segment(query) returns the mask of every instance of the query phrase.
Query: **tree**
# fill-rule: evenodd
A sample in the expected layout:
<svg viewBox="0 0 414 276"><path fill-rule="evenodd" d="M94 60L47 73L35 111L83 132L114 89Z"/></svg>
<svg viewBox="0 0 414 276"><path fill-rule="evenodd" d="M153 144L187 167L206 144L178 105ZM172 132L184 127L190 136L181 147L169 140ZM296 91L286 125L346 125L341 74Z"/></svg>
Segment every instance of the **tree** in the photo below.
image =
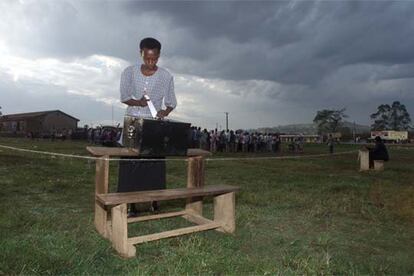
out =
<svg viewBox="0 0 414 276"><path fill-rule="evenodd" d="M408 130L410 127L411 121L410 116L406 109L405 105L402 104L398 101L394 101L391 106L387 104L382 104L377 108L377 112L372 114L371 114L370 118L375 121L371 126L372 130Z"/></svg>
<svg viewBox="0 0 414 276"><path fill-rule="evenodd" d="M338 129L341 134L341 139L344 140L353 140L354 136L353 138L353 133L351 128L350 127L346 127L342 126Z"/></svg>
<svg viewBox="0 0 414 276"><path fill-rule="evenodd" d="M385 130L390 129L390 125L389 127L391 109L390 105L386 104L382 104L376 109L378 109L376 113L371 114L370 116L372 120L375 120L371 127L372 130Z"/></svg>
<svg viewBox="0 0 414 276"><path fill-rule="evenodd" d="M337 132L342 124L342 120L347 117L348 117L345 113L345 108L338 110L330 110L326 109L318 111L317 110L317 114L314 119L313 122L317 124L318 130L319 133L330 132Z"/></svg>

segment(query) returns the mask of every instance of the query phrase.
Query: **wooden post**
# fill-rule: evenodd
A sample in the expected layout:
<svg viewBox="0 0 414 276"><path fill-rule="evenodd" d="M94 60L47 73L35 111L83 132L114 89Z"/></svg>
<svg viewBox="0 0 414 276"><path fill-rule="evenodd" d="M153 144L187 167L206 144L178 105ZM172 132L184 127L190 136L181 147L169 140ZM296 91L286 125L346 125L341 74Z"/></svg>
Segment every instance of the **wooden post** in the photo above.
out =
<svg viewBox="0 0 414 276"><path fill-rule="evenodd" d="M187 182L187 188L202 187L204 186L204 181L205 173L204 175L205 160L201 155L196 157L191 157L188 159ZM187 199L186 207L186 211L191 213L196 214L201 216L203 211L202 197L197 197Z"/></svg>
<svg viewBox="0 0 414 276"><path fill-rule="evenodd" d="M96 164L95 187L95 195L98 194L108 193L109 166L109 159L108 161L109 156L106 155L96 160ZM105 207L98 203L95 198L95 217L94 221L96 229L100 234L106 238L109 238L107 228L107 222L108 218L107 213Z"/></svg>
<svg viewBox="0 0 414 276"><path fill-rule="evenodd" d="M112 208L111 218L112 222L112 233L111 238L112 244L115 249L122 257L126 258L130 258L135 256L136 252L135 246L134 246L128 242L128 233L127 210L127 204L122 204Z"/></svg>
<svg viewBox="0 0 414 276"><path fill-rule="evenodd" d="M222 225L222 226L216 230L229 233L234 233L236 225L235 224L235 192L225 194L214 197L214 221Z"/></svg>
<svg viewBox="0 0 414 276"><path fill-rule="evenodd" d="M204 179L205 175L204 174L204 159L201 155L196 157L190 157L188 161L188 171L187 186L188 188L195 187L203 187L204 185Z"/></svg>
<svg viewBox="0 0 414 276"><path fill-rule="evenodd" d="M370 169L369 166L369 151L367 150L359 150L359 158L358 156L360 163L360 171L368 171Z"/></svg>

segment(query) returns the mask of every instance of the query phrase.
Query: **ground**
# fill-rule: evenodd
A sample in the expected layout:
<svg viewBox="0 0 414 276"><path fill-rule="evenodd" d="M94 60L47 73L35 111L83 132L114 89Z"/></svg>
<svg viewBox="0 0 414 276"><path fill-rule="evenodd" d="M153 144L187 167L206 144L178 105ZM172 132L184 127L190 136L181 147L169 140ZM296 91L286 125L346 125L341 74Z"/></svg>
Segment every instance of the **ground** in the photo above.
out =
<svg viewBox="0 0 414 276"><path fill-rule="evenodd" d="M209 160L206 165L206 184L228 184L240 186L241 190L237 195L236 217L237 223L236 234L230 235L210 231L138 245L136 258L126 260L118 257L109 242L96 233L93 224L94 186L94 161L22 152L0 148L0 200L1 204L0 229L0 274L239 274L414 274L414 147L390 147L391 161L386 163L384 172L358 172L356 145L338 145L335 152L354 152L331 156L306 156L328 152L327 145L305 145L305 151L299 158L281 159ZM0 144L28 149L72 154L87 155L85 142L35 140L0 138ZM129 229L133 234L160 232L189 224L180 218L136 224ZM185 187L186 163L182 161L168 161L168 187ZM180 209L183 205L183 201L161 202L161 211ZM117 178L117 163L113 161L110 168L111 190L115 189ZM212 157L256 157L264 155L222 154ZM212 213L211 199L204 208L207 215ZM141 209L144 214L148 206L143 205Z"/></svg>

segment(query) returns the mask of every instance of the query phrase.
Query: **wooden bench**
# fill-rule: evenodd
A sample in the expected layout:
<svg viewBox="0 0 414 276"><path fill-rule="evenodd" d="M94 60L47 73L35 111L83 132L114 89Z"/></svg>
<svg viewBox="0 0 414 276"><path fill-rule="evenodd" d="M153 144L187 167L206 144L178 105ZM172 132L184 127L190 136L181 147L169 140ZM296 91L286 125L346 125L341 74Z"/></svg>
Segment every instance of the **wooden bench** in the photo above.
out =
<svg viewBox="0 0 414 276"><path fill-rule="evenodd" d="M207 230L215 229L222 232L233 233L235 230L235 193L239 188L227 185L218 185L196 188L186 188L146 191L136 192L100 194L96 195L96 199L106 209L111 209L111 219L108 230L108 237L111 241L114 248L121 256L127 258L134 257L136 252L134 244L137 244ZM133 237L128 237L128 223L138 222L156 219L175 217L180 216L197 225L148 235ZM188 199L185 210L141 217L127 218L127 203L143 203L153 201L173 200L171 199ZM214 221L203 217L199 209L194 207L193 203L202 201L203 197L214 196Z"/></svg>
<svg viewBox="0 0 414 276"><path fill-rule="evenodd" d="M96 229L102 236L111 240L114 247L124 257L135 257L135 248L133 244L201 231L215 229L219 231L232 233L234 229L235 192L239 188L232 186L210 186L204 187L204 179L205 157L212 154L208 151L197 149L189 149L187 155L188 160L187 173L187 183L186 188L126 193L108 193L109 179L109 157L136 157L140 155L136 149L98 147L88 146L87 151L96 157L95 193L95 217L94 221ZM128 238L127 223L172 217L181 216L198 225L191 227L150 235L132 238ZM126 218L127 203L134 203L175 199L186 199L185 209L181 211L134 218ZM214 196L214 221L202 217L203 205L202 198L209 196Z"/></svg>

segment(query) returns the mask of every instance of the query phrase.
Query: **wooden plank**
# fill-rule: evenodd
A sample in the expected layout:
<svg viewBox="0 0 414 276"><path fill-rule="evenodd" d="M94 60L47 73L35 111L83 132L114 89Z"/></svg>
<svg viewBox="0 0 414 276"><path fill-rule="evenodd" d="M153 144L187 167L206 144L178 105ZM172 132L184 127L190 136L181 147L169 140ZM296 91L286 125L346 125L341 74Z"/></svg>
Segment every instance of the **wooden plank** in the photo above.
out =
<svg viewBox="0 0 414 276"><path fill-rule="evenodd" d="M167 200L174 199L180 199L192 197L205 196L210 196L232 192L238 191L239 187L232 186L228 185L216 185L214 186L208 186L197 188L180 188L176 189L156 190L135 192L121 193L116 193L100 194L96 195L96 199L100 202L105 205L115 205L123 203L142 203L146 202Z"/></svg>
<svg viewBox="0 0 414 276"><path fill-rule="evenodd" d="M129 238L128 241L131 244L137 244L152 241L158 240L160 239L173 237L188 234L203 231L209 230L217 228L221 226L219 223L213 222L212 223L194 226L178 229L163 232L159 233L141 236L137 237Z"/></svg>
<svg viewBox="0 0 414 276"><path fill-rule="evenodd" d="M111 216L112 220L112 233L111 238L112 244L115 249L121 256L126 258L130 258L135 256L136 251L135 247L128 242L128 235L127 212L127 208L126 204L122 204L112 208L112 212Z"/></svg>
<svg viewBox="0 0 414 276"><path fill-rule="evenodd" d="M139 152L137 149L133 148L110 147L86 146L86 148L89 153L94 156L99 157L106 155L111 156L115 156L134 157L139 156ZM188 157L195 156L210 156L211 152L205 150L199 149L188 149L187 151L187 155Z"/></svg>
<svg viewBox="0 0 414 276"><path fill-rule="evenodd" d="M212 154L211 152L204 150L196 148L189 148L187 152L187 156L191 157L196 156L211 156Z"/></svg>
<svg viewBox="0 0 414 276"><path fill-rule="evenodd" d="M220 224L222 227L218 229L228 233L233 233L235 230L235 192L224 194L214 197L214 221Z"/></svg>
<svg viewBox="0 0 414 276"><path fill-rule="evenodd" d="M172 212L154 215L150 215L141 217L134 217L128 218L128 223L132 223L137 222L146 221L150 220L167 218L185 215L186 213L186 211L179 211L175 212Z"/></svg>
<svg viewBox="0 0 414 276"><path fill-rule="evenodd" d="M189 221L196 224L200 225L207 224L215 222L211 220L201 216L193 214L194 213L187 213L182 217Z"/></svg>
<svg viewBox="0 0 414 276"><path fill-rule="evenodd" d="M100 157L105 155L112 156L135 156L135 157L139 155L139 153L137 149L128 148L112 147L103 147L91 146L87 146L86 148L88 152L94 156Z"/></svg>

